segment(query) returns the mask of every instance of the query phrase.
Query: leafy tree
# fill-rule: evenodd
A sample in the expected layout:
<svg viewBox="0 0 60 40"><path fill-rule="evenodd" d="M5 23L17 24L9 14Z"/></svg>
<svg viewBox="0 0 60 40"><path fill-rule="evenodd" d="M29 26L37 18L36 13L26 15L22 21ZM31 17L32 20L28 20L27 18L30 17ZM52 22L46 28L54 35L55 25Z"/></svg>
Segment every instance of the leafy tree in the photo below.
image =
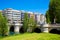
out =
<svg viewBox="0 0 60 40"><path fill-rule="evenodd" d="M33 17L31 17L30 19L29 17L28 28L29 30L30 28L29 32L33 32L34 28L36 27L36 23Z"/></svg>
<svg viewBox="0 0 60 40"><path fill-rule="evenodd" d="M45 17L46 15L46 22L49 23L50 23L50 18L49 11L47 11Z"/></svg>
<svg viewBox="0 0 60 40"><path fill-rule="evenodd" d="M24 32L32 32L36 26L35 19L34 21L33 17L29 18L27 13L25 13L24 16L23 24Z"/></svg>
<svg viewBox="0 0 60 40"><path fill-rule="evenodd" d="M7 35L8 29L7 24L7 20L4 16L3 18L1 11L0 13L0 34L3 36Z"/></svg>
<svg viewBox="0 0 60 40"><path fill-rule="evenodd" d="M54 19L56 23L60 23L60 0L56 1L58 0L50 0L49 7L49 11L48 9L49 13L48 13L50 17L49 16L51 23L54 23Z"/></svg>
<svg viewBox="0 0 60 40"><path fill-rule="evenodd" d="M28 14L26 13L24 13L24 17L23 24L24 32L27 32L28 24Z"/></svg>

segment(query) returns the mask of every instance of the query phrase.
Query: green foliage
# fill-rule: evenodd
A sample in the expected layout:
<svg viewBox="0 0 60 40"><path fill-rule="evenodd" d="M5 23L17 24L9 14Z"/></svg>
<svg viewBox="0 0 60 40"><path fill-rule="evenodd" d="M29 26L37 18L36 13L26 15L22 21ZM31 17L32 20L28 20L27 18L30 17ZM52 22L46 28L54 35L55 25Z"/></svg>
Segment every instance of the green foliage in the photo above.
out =
<svg viewBox="0 0 60 40"><path fill-rule="evenodd" d="M26 32L28 27L28 14L26 13L25 12L24 17L23 24L24 32Z"/></svg>
<svg viewBox="0 0 60 40"><path fill-rule="evenodd" d="M49 10L48 12L47 10L45 17L46 15L46 21L47 23L51 23L50 20Z"/></svg>
<svg viewBox="0 0 60 40"><path fill-rule="evenodd" d="M54 23L54 18L56 23L60 23L60 0L56 1L58 0L50 0L49 8L48 12L49 11L48 15L49 13L51 23Z"/></svg>
<svg viewBox="0 0 60 40"><path fill-rule="evenodd" d="M28 14L26 13L24 14L23 27L24 28L24 32L27 32L29 30L29 32L31 31L32 32L34 28L36 27L36 23L35 20L33 18L28 18ZM30 29L30 30L29 29Z"/></svg>
<svg viewBox="0 0 60 40"><path fill-rule="evenodd" d="M1 11L0 13L0 33L2 36L6 35L8 30L7 25L7 20L4 16L3 18Z"/></svg>
<svg viewBox="0 0 60 40"><path fill-rule="evenodd" d="M28 27L32 30L30 30L32 33L37 24L36 23L33 17L31 18L29 18Z"/></svg>

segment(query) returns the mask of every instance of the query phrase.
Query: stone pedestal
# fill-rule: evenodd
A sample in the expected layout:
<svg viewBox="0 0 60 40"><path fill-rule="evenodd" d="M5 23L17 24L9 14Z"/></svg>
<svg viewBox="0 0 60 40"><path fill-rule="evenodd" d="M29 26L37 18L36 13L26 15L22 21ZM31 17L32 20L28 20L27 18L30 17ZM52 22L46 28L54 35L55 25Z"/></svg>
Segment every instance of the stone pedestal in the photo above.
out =
<svg viewBox="0 0 60 40"><path fill-rule="evenodd" d="M48 29L49 25L48 24L44 24L42 30L44 32L48 33L49 32Z"/></svg>
<svg viewBox="0 0 60 40"><path fill-rule="evenodd" d="M43 32L48 33L48 31L49 33L48 28L43 28Z"/></svg>
<svg viewBox="0 0 60 40"><path fill-rule="evenodd" d="M19 34L19 26L17 25L15 25L14 32L17 34Z"/></svg>

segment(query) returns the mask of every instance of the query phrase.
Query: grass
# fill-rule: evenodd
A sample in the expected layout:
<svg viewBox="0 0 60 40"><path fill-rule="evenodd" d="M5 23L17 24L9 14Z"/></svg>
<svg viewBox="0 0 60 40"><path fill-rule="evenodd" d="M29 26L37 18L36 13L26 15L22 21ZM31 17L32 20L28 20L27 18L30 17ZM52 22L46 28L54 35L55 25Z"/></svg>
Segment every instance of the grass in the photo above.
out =
<svg viewBox="0 0 60 40"><path fill-rule="evenodd" d="M60 40L60 35L56 34L44 33L24 33L26 34L21 34L10 36L2 38L0 38L0 40Z"/></svg>

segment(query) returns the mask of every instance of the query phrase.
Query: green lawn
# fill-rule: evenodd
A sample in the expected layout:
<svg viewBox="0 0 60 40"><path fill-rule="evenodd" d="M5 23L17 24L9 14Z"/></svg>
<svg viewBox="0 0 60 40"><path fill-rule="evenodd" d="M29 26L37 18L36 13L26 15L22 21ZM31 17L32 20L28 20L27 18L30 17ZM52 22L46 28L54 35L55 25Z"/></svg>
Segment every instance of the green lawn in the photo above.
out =
<svg viewBox="0 0 60 40"><path fill-rule="evenodd" d="M26 34L22 34L10 36L2 38L0 38L0 40L60 40L60 35L56 34L44 33L24 33Z"/></svg>

